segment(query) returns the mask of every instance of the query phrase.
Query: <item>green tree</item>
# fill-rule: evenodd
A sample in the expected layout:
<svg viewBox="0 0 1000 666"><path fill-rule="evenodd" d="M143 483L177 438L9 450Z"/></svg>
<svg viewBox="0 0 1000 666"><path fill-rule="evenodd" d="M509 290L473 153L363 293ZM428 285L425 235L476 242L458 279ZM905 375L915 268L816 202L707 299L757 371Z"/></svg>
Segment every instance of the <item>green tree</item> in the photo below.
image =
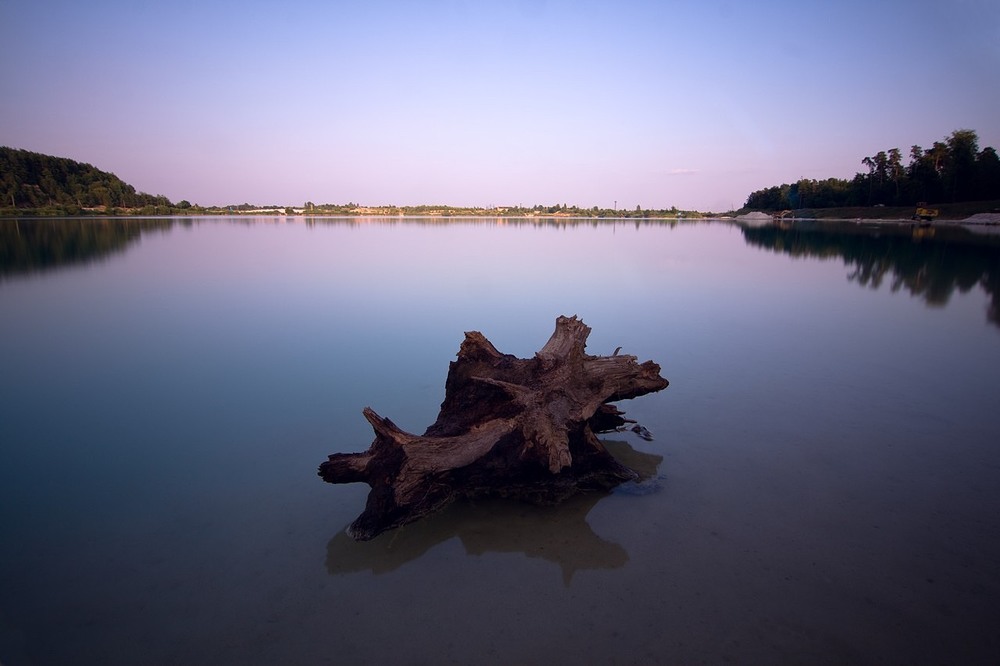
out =
<svg viewBox="0 0 1000 666"><path fill-rule="evenodd" d="M994 148L986 147L981 150L976 160L977 194L980 200L1000 199L1000 158Z"/></svg>
<svg viewBox="0 0 1000 666"><path fill-rule="evenodd" d="M912 145L910 152L910 163L907 169L907 203L915 203L921 201L939 201L941 190L941 183L938 165L940 161L941 144L936 143L934 148L925 151L918 145Z"/></svg>
<svg viewBox="0 0 1000 666"><path fill-rule="evenodd" d="M893 148L888 151L888 159L887 166L890 178L894 185L894 193L893 202L898 204L900 196L900 180L904 177L905 172L901 162L901 151L897 148Z"/></svg>
<svg viewBox="0 0 1000 666"><path fill-rule="evenodd" d="M866 203L872 204L875 196L874 186L875 180L875 175L877 167L876 159L873 155L872 157L866 156L861 161L864 166L867 166L869 171L867 176L868 192Z"/></svg>
<svg viewBox="0 0 1000 666"><path fill-rule="evenodd" d="M977 133L971 130L955 130L947 140L946 144L947 149L943 172L943 178L946 190L952 201L964 201L975 197L976 189L976 157L979 151Z"/></svg>

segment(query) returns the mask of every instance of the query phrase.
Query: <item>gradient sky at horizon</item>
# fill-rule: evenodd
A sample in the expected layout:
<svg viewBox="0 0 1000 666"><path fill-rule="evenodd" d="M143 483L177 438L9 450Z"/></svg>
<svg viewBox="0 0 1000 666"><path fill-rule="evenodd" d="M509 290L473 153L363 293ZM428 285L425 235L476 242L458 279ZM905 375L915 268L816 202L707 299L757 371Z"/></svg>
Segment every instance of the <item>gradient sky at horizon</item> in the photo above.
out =
<svg viewBox="0 0 1000 666"><path fill-rule="evenodd" d="M804 178L849 178L862 169L861 158L881 150L931 144L958 129L977 130L981 146L1000 148L1000 4L994 0L846 0L839 3L711 0L676 2L520 0L319 2L314 0L232 1L0 0L0 144L75 159L114 173L141 191L204 205L323 203L493 205L562 204L722 211L741 206L751 191Z"/></svg>

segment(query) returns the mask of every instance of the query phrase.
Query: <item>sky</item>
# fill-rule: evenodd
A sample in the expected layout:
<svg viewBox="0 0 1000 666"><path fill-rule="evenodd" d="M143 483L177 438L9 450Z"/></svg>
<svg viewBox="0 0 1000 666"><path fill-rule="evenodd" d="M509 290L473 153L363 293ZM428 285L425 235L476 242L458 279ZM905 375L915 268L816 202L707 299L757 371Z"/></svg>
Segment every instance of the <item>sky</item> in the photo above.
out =
<svg viewBox="0 0 1000 666"><path fill-rule="evenodd" d="M140 191L203 205L337 203L380 205L524 206L561 204L626 208L670 208L719 212L740 207L752 191L805 178L850 178L863 169L861 158L891 148L927 147L958 129L976 130L981 146L1000 148L1000 3L995 0L681 1L582 0L236 1L210 0L0 0L0 145L75 159L114 173Z"/></svg>

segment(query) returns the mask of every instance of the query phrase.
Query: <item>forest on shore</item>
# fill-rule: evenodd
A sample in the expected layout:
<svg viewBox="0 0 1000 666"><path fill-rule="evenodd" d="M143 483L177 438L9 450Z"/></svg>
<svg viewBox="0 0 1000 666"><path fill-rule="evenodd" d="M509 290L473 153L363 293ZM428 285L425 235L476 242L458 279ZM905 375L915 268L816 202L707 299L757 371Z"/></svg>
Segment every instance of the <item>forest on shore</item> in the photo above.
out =
<svg viewBox="0 0 1000 666"><path fill-rule="evenodd" d="M482 208L439 205L397 206L393 205L367 206L352 202L344 204L315 204L310 202L294 207L283 204L264 205L248 203L203 207L184 200L174 203L164 196L141 193L112 173L105 172L89 164L19 149L0 147L0 216L20 216L136 215L143 216L186 215L269 215L346 216L428 216L452 217L463 216L669 218L702 216L696 211L682 211L676 208L650 210L637 206L633 209L582 208L565 204Z"/></svg>
<svg viewBox="0 0 1000 666"><path fill-rule="evenodd" d="M954 131L942 141L935 141L928 150L914 144L909 151L909 161L904 166L902 152L897 148L878 151L875 155L863 157L860 162L868 171L859 172L850 180L831 178L824 180L802 179L794 183L770 187L750 193L744 208L748 210L766 211L883 206L914 206L922 202L937 204L995 200L1000 199L1000 158L993 147L979 148L977 132L963 129Z"/></svg>
<svg viewBox="0 0 1000 666"><path fill-rule="evenodd" d="M8 147L0 147L0 214L76 215L102 213L118 209L144 215L159 215L170 214L183 205L174 206L165 196L142 193L113 174L81 162Z"/></svg>

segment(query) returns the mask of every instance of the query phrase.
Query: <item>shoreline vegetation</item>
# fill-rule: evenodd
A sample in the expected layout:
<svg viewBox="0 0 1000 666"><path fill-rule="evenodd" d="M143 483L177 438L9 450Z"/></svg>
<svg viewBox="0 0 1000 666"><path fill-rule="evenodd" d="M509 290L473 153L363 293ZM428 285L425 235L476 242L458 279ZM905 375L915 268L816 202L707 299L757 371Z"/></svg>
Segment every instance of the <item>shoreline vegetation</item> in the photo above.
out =
<svg viewBox="0 0 1000 666"><path fill-rule="evenodd" d="M926 150L914 144L910 150L910 164L903 166L900 149L885 150L860 160L869 172L856 174L851 181L833 178L820 181L805 179L752 192L741 209L722 212L683 210L673 207L660 209L581 207L567 204L522 206L463 207L446 205L368 206L351 201L345 204L305 202L302 206L243 204L203 207L185 200L174 203L165 196L139 192L113 174L74 160L0 146L0 217L47 217L280 216L323 217L522 218L686 220L752 217L758 223L767 215L777 220L859 220L910 222L918 206L936 209L938 222L964 222L976 215L975 224L1000 224L1000 159L992 146L979 149L976 131L958 130Z"/></svg>
<svg viewBox="0 0 1000 666"><path fill-rule="evenodd" d="M317 206L312 209L279 206L227 207L204 207L192 205L188 207L167 206L121 207L90 207L86 208L54 206L27 208L0 207L0 218L37 217L43 218L88 217L204 217L220 216L326 218L428 218L433 219L502 218L584 220L619 220L623 219L672 221L683 220L738 219L748 214L761 213L750 209L742 209L720 213L674 210L617 211L610 209L589 210L572 207L549 212L550 207L532 208L505 207L491 208L466 207L382 206L374 207L364 206L348 207L336 205ZM901 207L848 207L792 210L764 214L768 218L778 220L849 220L909 223L913 221L914 206ZM1000 199L988 201L966 202L955 204L928 204L940 211L933 223L961 223L974 216L989 216L979 223L1000 224Z"/></svg>

